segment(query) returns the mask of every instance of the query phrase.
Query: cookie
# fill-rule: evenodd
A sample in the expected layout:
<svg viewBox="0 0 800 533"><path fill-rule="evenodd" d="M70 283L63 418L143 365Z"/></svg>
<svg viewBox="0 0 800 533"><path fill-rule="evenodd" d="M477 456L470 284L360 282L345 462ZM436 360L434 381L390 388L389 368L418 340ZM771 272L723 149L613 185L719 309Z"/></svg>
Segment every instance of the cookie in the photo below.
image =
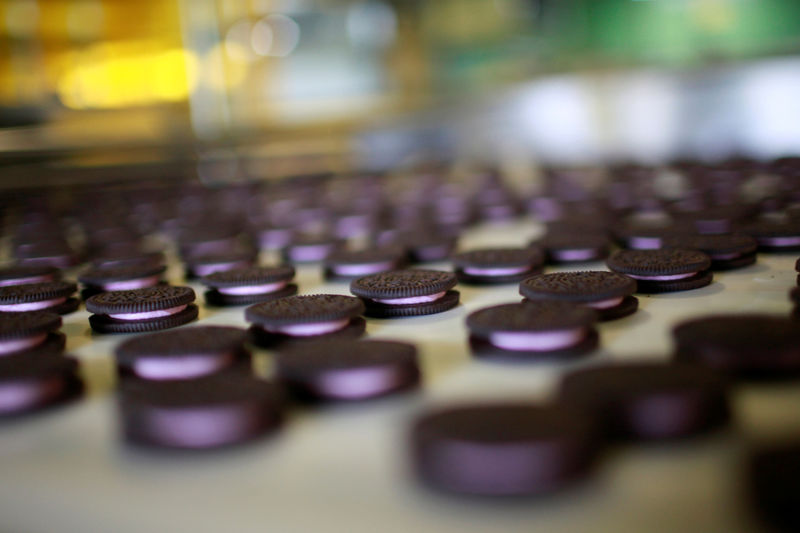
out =
<svg viewBox="0 0 800 533"><path fill-rule="evenodd" d="M666 226L641 223L628 223L619 225L613 229L613 233L616 241L621 247L633 250L653 250L662 248L665 239L684 235L688 233L693 233L692 229L684 225L671 224Z"/></svg>
<svg viewBox="0 0 800 533"><path fill-rule="evenodd" d="M85 299L99 293L123 290L130 290L156 286L163 282L162 275L166 270L166 265L150 264L140 264L142 265L104 267L100 268L94 267L85 271L78 276L78 281L84 285L82 295Z"/></svg>
<svg viewBox="0 0 800 533"><path fill-rule="evenodd" d="M680 323L671 331L675 345L674 358L679 361L703 365L716 370L744 377L760 377L779 378L800 375L800 329L795 321L778 316L755 314L736 315L714 315L697 318Z"/></svg>
<svg viewBox="0 0 800 533"><path fill-rule="evenodd" d="M540 239L532 242L531 245L540 247L545 251L547 264L570 264L602 260L609 254L610 242L606 234L587 231L573 232L558 231L552 232L548 231L546 235Z"/></svg>
<svg viewBox="0 0 800 533"><path fill-rule="evenodd" d="M305 236L300 236L292 239L292 241L282 250L282 254L285 261L294 264L299 264L320 262L324 260L340 246L340 242L329 237Z"/></svg>
<svg viewBox="0 0 800 533"><path fill-rule="evenodd" d="M314 295L291 296L250 306L245 311L245 319L255 325L251 329L254 342L262 347L270 347L283 344L290 341L306 341L324 338L354 338L363 335L365 328L365 321L360 317L365 307L359 299L340 295L318 294Z"/></svg>
<svg viewBox="0 0 800 533"><path fill-rule="evenodd" d="M561 382L560 395L562 401L579 406L591 413L600 421L609 437L638 440L663 440L690 436L724 425L729 419L728 390L727 381L716 372L696 365L666 364L642 362L612 364L578 370L565 376Z"/></svg>
<svg viewBox="0 0 800 533"><path fill-rule="evenodd" d="M572 302L552 301L529 301L524 303L504 304L480 309L467 316L466 325L470 332L469 343L473 354L479 357L514 360L559 360L583 356L598 346L598 336L594 326L596 315L592 309Z"/></svg>
<svg viewBox="0 0 800 533"><path fill-rule="evenodd" d="M99 333L126 333L155 331L179 326L195 320L198 315L198 308L194 305L195 293L190 287L160 285L155 287L140 289L102 293L91 297L86 302L86 309L94 314L88 318L92 329Z"/></svg>
<svg viewBox="0 0 800 533"><path fill-rule="evenodd" d="M599 320L606 321L628 316L638 310L638 299L632 296L637 287L636 281L629 277L618 273L601 271L585 271L581 272L565 272L546 274L530 277L520 284L519 293L528 300L555 300L575 302L589 307L595 310Z"/></svg>
<svg viewBox="0 0 800 533"><path fill-rule="evenodd" d="M23 313L0 313L0 356L4 356L36 350L48 351L58 353L63 351L65 343L65 336L57 331L61 326L62 320L58 314L46 311L32 311Z"/></svg>
<svg viewBox="0 0 800 533"><path fill-rule="evenodd" d="M15 285L0 287L0 312L23 312L44 310L60 314L67 314L77 310L80 301L70 296L78 290L76 284L64 281L49 282Z"/></svg>
<svg viewBox="0 0 800 533"><path fill-rule="evenodd" d="M662 250L620 250L611 255L606 262L608 267L613 271L626 275L637 280L637 293L656 293L682 291L695 289L710 285L714 275L708 270L711 266L711 258L706 254L696 250L674 249Z"/></svg>
<svg viewBox="0 0 800 533"><path fill-rule="evenodd" d="M211 253L200 255L193 255L184 259L185 267L185 277L189 280L210 275L217 272L222 272L230 270L250 267L255 263L256 258L253 252L227 252L225 253Z"/></svg>
<svg viewBox="0 0 800 533"><path fill-rule="evenodd" d="M800 531L800 515L797 511L800 506L800 440L796 436L783 441L757 445L750 450L747 457L744 476L747 489L748 499L760 518L778 531Z"/></svg>
<svg viewBox="0 0 800 533"><path fill-rule="evenodd" d="M282 265L271 267L247 267L218 272L205 276L200 280L202 284L209 288L205 293L206 302L210 305L219 306L226 306L247 305L294 295L297 293L297 285L290 283L296 273L292 266Z"/></svg>
<svg viewBox="0 0 800 533"><path fill-rule="evenodd" d="M80 396L83 390L83 385L77 374L78 363L75 359L50 352L37 352L37 354L23 353L0 357L0 418L17 415L64 403Z"/></svg>
<svg viewBox="0 0 800 533"><path fill-rule="evenodd" d="M752 223L745 226L741 229L742 232L752 237L757 241L759 251L768 253L773 252L789 252L800 251L800 220L780 221L764 220Z"/></svg>
<svg viewBox="0 0 800 533"><path fill-rule="evenodd" d="M417 350L413 344L380 340L340 340L309 343L301 347L296 346L278 352L275 359L277 376L294 394L303 399L356 401L382 396L416 387L421 379L417 361Z"/></svg>
<svg viewBox="0 0 800 533"><path fill-rule="evenodd" d="M0 287L14 285L30 284L57 281L61 279L61 272L57 267L42 265L43 266L27 265L13 265L0 269Z"/></svg>
<svg viewBox="0 0 800 533"><path fill-rule="evenodd" d="M94 268L100 268L145 266L166 265L166 259L162 252L144 252L137 250L127 250L110 253L105 253L92 257L91 263Z"/></svg>
<svg viewBox="0 0 800 533"><path fill-rule="evenodd" d="M408 269L386 272L362 277L352 281L350 285L350 292L362 299L366 308L364 315L377 318L393 318L432 314L446 311L457 306L459 302L459 291L450 290L457 284L456 276L450 272L416 269Z"/></svg>
<svg viewBox="0 0 800 533"><path fill-rule="evenodd" d="M582 411L564 406L544 406L506 403L497 404L455 406L426 413L413 422L410 437L412 465L418 477L430 487L452 493L489 496L518 496L548 493L569 486L589 475L598 449L595 426Z"/></svg>
<svg viewBox="0 0 800 533"><path fill-rule="evenodd" d="M151 380L179 380L192 379L216 373L232 367L250 356L245 346L248 335L246 330L238 328L221 326L198 326L137 336L118 345L115 352L119 375Z"/></svg>
<svg viewBox="0 0 800 533"><path fill-rule="evenodd" d="M664 238L663 248L678 248L701 251L709 256L711 260L711 270L721 271L742 268L754 264L756 260L758 244L754 238L743 234L707 234Z"/></svg>
<svg viewBox="0 0 800 533"><path fill-rule="evenodd" d="M372 248L361 250L336 250L326 258L324 264L324 277L328 280L350 280L367 275L399 269L405 265L405 255L402 249L395 247L385 247L383 248Z"/></svg>
<svg viewBox="0 0 800 533"><path fill-rule="evenodd" d="M528 248L485 248L460 253L455 255L452 259L458 281L465 284L486 285L516 283L543 270L544 256L541 250L535 246Z"/></svg>
<svg viewBox="0 0 800 533"><path fill-rule="evenodd" d="M251 377L225 374L184 381L137 381L122 383L119 399L119 410L124 439L128 442L137 445L177 449L212 449L244 443L263 436L277 429L282 421L283 401L279 388L272 383Z"/></svg>

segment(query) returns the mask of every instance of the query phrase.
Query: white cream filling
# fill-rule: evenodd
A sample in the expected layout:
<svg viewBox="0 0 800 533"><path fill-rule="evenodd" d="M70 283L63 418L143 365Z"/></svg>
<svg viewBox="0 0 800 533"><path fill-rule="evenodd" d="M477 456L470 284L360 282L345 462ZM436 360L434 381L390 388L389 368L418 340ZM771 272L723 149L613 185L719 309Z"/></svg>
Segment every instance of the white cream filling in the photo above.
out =
<svg viewBox="0 0 800 533"><path fill-rule="evenodd" d="M64 389L64 380L60 376L40 381L34 382L12 383L0 385L0 413L9 413L43 404L59 395Z"/></svg>
<svg viewBox="0 0 800 533"><path fill-rule="evenodd" d="M47 337L47 333L42 333L40 334L29 337L8 340L0 342L0 355L3 355L20 351L36 346L44 342Z"/></svg>
<svg viewBox="0 0 800 533"><path fill-rule="evenodd" d="M662 241L660 237L631 237L628 242L630 248L635 249L641 250L650 249L660 249Z"/></svg>
<svg viewBox="0 0 800 533"><path fill-rule="evenodd" d="M193 268L194 274L201 277L212 274L216 272L231 270L240 266L244 266L244 262L224 262L218 263L195 265Z"/></svg>
<svg viewBox="0 0 800 533"><path fill-rule="evenodd" d="M263 328L267 331L274 333L279 333L294 336L312 336L325 334L340 330L346 327L350 321L348 318L341 320L313 323L297 324L293 324L268 328Z"/></svg>
<svg viewBox="0 0 800 533"><path fill-rule="evenodd" d="M110 282L101 285L101 288L106 291L112 291L131 290L155 286L159 283L160 279L161 278L157 275L152 276L121 281Z"/></svg>
<svg viewBox="0 0 800 533"><path fill-rule="evenodd" d="M585 302L585 305L597 309L605 309L617 306L617 305L621 304L624 298L622 297L609 299L591 302Z"/></svg>
<svg viewBox="0 0 800 533"><path fill-rule="evenodd" d="M501 276L519 274L527 271L531 268L528 266L521 266L519 267L499 267L491 268L469 267L463 267L462 270L465 274L480 276Z"/></svg>
<svg viewBox="0 0 800 533"><path fill-rule="evenodd" d="M536 333L524 332L526 333L514 332L499 332L491 334L488 339L490 343L502 349L520 351L550 351L564 348L578 344L586 335L587 331L586 328L576 328L574 329Z"/></svg>
<svg viewBox="0 0 800 533"><path fill-rule="evenodd" d="M627 274L626 275L632 278L639 280L668 281L688 278L698 274L698 272L691 272L689 273L678 274L670 275L665 275L643 276L639 275Z"/></svg>
<svg viewBox="0 0 800 533"><path fill-rule="evenodd" d="M391 270L395 266L393 262L381 262L379 263L347 264L337 265L331 266L331 270L336 274L346 276L367 275Z"/></svg>
<svg viewBox="0 0 800 533"><path fill-rule="evenodd" d="M742 256L742 253L719 253L717 254L707 254L714 260L729 260L737 258Z"/></svg>
<svg viewBox="0 0 800 533"><path fill-rule="evenodd" d="M189 379L206 375L230 365L233 359L232 353L218 357L195 355L190 355L170 357L149 357L136 359L133 366L133 372L142 378L154 380Z"/></svg>
<svg viewBox="0 0 800 533"><path fill-rule="evenodd" d="M553 250L548 253L555 259L561 261L579 261L591 259L597 256L597 252L593 249L570 249L566 250Z"/></svg>
<svg viewBox="0 0 800 533"><path fill-rule="evenodd" d="M221 287L216 289L218 293L229 295L245 295L264 294L278 291L288 285L288 281L277 282L268 284L250 285L234 287Z"/></svg>
<svg viewBox="0 0 800 533"><path fill-rule="evenodd" d="M120 320L128 320L132 321L164 317L176 314L186 309L187 305L182 305L171 308L137 313L129 313L109 314L108 317Z"/></svg>
<svg viewBox="0 0 800 533"><path fill-rule="evenodd" d="M381 299L373 298L372 301L389 305L400 305L424 303L435 301L443 297L446 293L446 290L435 294L413 297L389 299Z"/></svg>
<svg viewBox="0 0 800 533"><path fill-rule="evenodd" d="M9 312L17 312L32 311L50 308L65 302L67 298L65 297L60 298L16 304L8 304L0 305L0 311Z"/></svg>
<svg viewBox="0 0 800 533"><path fill-rule="evenodd" d="M4 280L0 281L0 286L11 286L16 285L36 283L52 281L54 276L48 275L43 276L35 276L29 277Z"/></svg>
<svg viewBox="0 0 800 533"><path fill-rule="evenodd" d="M757 239L760 244L772 246L793 246L800 245L800 236L796 237L762 237Z"/></svg>

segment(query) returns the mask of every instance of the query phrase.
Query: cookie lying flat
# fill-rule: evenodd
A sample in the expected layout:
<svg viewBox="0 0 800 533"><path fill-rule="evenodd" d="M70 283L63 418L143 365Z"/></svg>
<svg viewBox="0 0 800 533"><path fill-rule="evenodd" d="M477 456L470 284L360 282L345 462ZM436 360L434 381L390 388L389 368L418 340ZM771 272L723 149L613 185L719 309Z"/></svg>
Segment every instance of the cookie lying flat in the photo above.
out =
<svg viewBox="0 0 800 533"><path fill-rule="evenodd" d="M190 256L185 259L185 277L189 280L210 275L217 272L222 272L230 270L250 267L256 260L255 254L251 252L228 252L224 253L216 253Z"/></svg>
<svg viewBox="0 0 800 533"><path fill-rule="evenodd" d="M540 249L536 247L528 248L491 248L479 249L460 253L455 255L452 260L455 267L455 273L460 283L479 285L486 285L516 283L530 276L541 273L544 262L544 256Z"/></svg>
<svg viewBox="0 0 800 533"><path fill-rule="evenodd" d="M568 374L561 382L561 399L566 403L573 403L595 414L602 422L608 435L617 438L650 440L671 439L693 435L722 425L728 420L727 381L714 371L695 365L678 365L638 362L632 363L607 365L579 370Z"/></svg>
<svg viewBox="0 0 800 533"><path fill-rule="evenodd" d="M57 268L53 266L15 265L0 269L0 287L12 285L18 285L58 281L61 277L61 271Z"/></svg>
<svg viewBox="0 0 800 533"><path fill-rule="evenodd" d="M611 270L628 276L637 280L637 293L655 293L672 292L697 289L709 285L713 279L713 275L709 270L711 263L710 257L704 253L696 250L673 249L663 250L620 250L611 255L607 261L607 265Z"/></svg>
<svg viewBox="0 0 800 533"><path fill-rule="evenodd" d="M405 265L405 255L403 249L396 247L385 247L360 250L338 250L329 255L325 260L324 267L324 277L328 280L350 280L367 275L399 269Z"/></svg>
<svg viewBox="0 0 800 533"><path fill-rule="evenodd" d="M361 400L381 396L416 387L420 379L416 348L412 344L378 340L352 341L340 340L317 342L279 352L276 357L276 370L278 378L288 385L289 389L302 398L321 400Z"/></svg>
<svg viewBox="0 0 800 533"><path fill-rule="evenodd" d="M282 420L283 401L279 390L274 384L247 376L219 375L187 381L139 381L123 383L119 400L119 407L124 437L130 443L157 447L183 449L211 449L243 443L265 435L278 427Z"/></svg>
<svg viewBox="0 0 800 533"><path fill-rule="evenodd" d="M589 418L583 412L565 407L542 407L525 404L488 404L457 406L424 414L415 421L411 430L410 441L413 466L416 473L426 484L440 490L458 493L491 496L531 495L551 492L569 485L587 476L591 469L597 448L595 429Z"/></svg>
<svg viewBox="0 0 800 533"><path fill-rule="evenodd" d="M204 293L208 304L218 306L226 306L247 305L294 295L297 293L297 285L290 283L296 273L292 266L284 265L272 267L252 267L240 268L214 273L200 279L201 283L210 289Z"/></svg>
<svg viewBox="0 0 800 533"><path fill-rule="evenodd" d="M440 313L456 307L459 302L459 291L450 290L457 284L456 276L450 272L416 269L407 269L376 274L359 278L350 283L350 292L362 299L366 307L365 316L380 318L395 318Z"/></svg>
<svg viewBox="0 0 800 533"><path fill-rule="evenodd" d="M800 221L793 220L783 222L767 221L759 221L748 225L742 228L742 232L753 237L758 243L759 251L768 253L773 252L791 252L800 250Z"/></svg>
<svg viewBox="0 0 800 533"><path fill-rule="evenodd" d="M84 386L76 373L78 366L76 359L53 353L38 352L34 354L24 353L0 357L0 417L12 416L67 402L81 395Z"/></svg>
<svg viewBox="0 0 800 533"><path fill-rule="evenodd" d="M795 321L778 316L754 314L738 315L713 315L685 321L674 328L672 333L676 345L674 356L678 361L703 365L713 369L747 377L787 377L800 375L800 329Z"/></svg>
<svg viewBox="0 0 800 533"><path fill-rule="evenodd" d="M610 247L610 240L605 234L588 232L584 231L580 233L570 233L557 231L547 233L544 237L532 243L532 245L538 246L545 250L547 262L551 264L568 264L602 260L608 255Z"/></svg>
<svg viewBox="0 0 800 533"><path fill-rule="evenodd" d="M711 270L720 271L737 269L752 265L756 262L758 245L755 239L747 235L741 234L708 234L665 238L663 244L664 248L680 248L700 251L707 254L711 259Z"/></svg>
<svg viewBox="0 0 800 533"><path fill-rule="evenodd" d="M66 340L65 336L57 331L61 327L62 319L58 314L46 311L33 311L22 313L0 313L0 357L20 353L27 353L32 350L59 353L63 352Z"/></svg>
<svg viewBox="0 0 800 533"><path fill-rule="evenodd" d="M581 356L595 349L598 344L598 334L594 327L596 312L585 306L571 302L553 301L529 301L517 304L506 304L480 309L467 316L466 325L470 332L469 343L474 354L480 357L517 360L564 359Z"/></svg>
<svg viewBox="0 0 800 533"><path fill-rule="evenodd" d="M282 254L285 261L293 264L300 264L320 262L324 260L339 247L341 243L337 240L329 237L302 236L294 238L282 251Z"/></svg>
<svg viewBox="0 0 800 533"><path fill-rule="evenodd" d="M23 312L44 310L60 314L67 314L77 310L80 301L70 295L75 293L78 286L74 283L63 281L50 282L15 285L0 287L0 312Z"/></svg>
<svg viewBox="0 0 800 533"><path fill-rule="evenodd" d="M192 379L216 373L233 366L250 357L245 345L248 335L246 330L232 327L216 326L199 326L138 336L128 340L117 346L115 353L119 373L123 376L134 376L142 379L155 380L179 380Z"/></svg>
<svg viewBox="0 0 800 533"><path fill-rule="evenodd" d="M289 342L325 339L359 338L365 331L366 321L360 317L364 310L364 304L358 299L350 296L319 294L313 295L291 296L250 306L245 311L245 320L254 324L250 329L255 343L264 347L271 347Z"/></svg>
<svg viewBox="0 0 800 533"><path fill-rule="evenodd" d="M636 291L636 281L629 277L618 273L599 271L585 271L581 272L565 272L539 275L527 279L520 284L519 293L528 300L552 300L569 301L582 304L594 309L601 321L613 320L631 315L638 309L638 299L631 295Z"/></svg>
<svg viewBox="0 0 800 533"><path fill-rule="evenodd" d="M99 333L121 333L148 332L172 328L188 323L196 319L198 315L198 308L194 305L195 293L190 287L162 285L156 287L103 293L90 297L86 302L86 309L94 314L88 318L92 329Z"/></svg>
<svg viewBox="0 0 800 533"><path fill-rule="evenodd" d="M133 265L92 268L79 275L78 279L84 286L82 293L84 299L103 292L109 292L123 290L130 290L151 287L155 286L163 282L162 275L166 270L166 265L150 264L142 264L140 265Z"/></svg>

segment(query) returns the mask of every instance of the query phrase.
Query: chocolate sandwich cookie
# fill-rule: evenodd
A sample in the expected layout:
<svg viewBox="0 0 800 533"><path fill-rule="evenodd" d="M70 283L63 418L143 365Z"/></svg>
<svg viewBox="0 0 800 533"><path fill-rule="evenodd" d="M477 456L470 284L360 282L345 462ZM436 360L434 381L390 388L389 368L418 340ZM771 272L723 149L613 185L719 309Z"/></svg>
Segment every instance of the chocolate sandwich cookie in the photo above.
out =
<svg viewBox="0 0 800 533"><path fill-rule="evenodd" d="M673 329L673 338L675 342L674 358L679 361L704 365L716 370L747 377L767 377L771 378L790 377L800 375L800 331L796 321L777 316L757 314L737 315L712 315L683 322Z"/></svg>
<svg viewBox="0 0 800 533"><path fill-rule="evenodd" d="M18 262L25 265L46 266L50 266L62 269L68 268L78 263L78 257L65 241L40 241L16 247L15 256Z"/></svg>
<svg viewBox="0 0 800 533"><path fill-rule="evenodd" d="M240 268L214 273L200 279L201 283L210 289L205 292L206 303L217 306L226 306L247 305L295 295L298 289L296 284L290 283L295 275L294 267L287 265L268 267L250 267Z"/></svg>
<svg viewBox="0 0 800 533"><path fill-rule="evenodd" d="M545 252L547 262L551 264L565 264L586 262L602 260L608 255L610 247L610 241L604 233L598 233L582 231L578 233L558 232L549 232L542 239L532 242L532 246L540 246Z"/></svg>
<svg viewBox="0 0 800 533"><path fill-rule="evenodd" d="M148 381L140 380L123 383L119 400L123 436L129 443L148 446L179 449L211 449L243 443L265 435L279 427L282 420L283 400L279 389L275 384L251 377L227 374L182 381Z"/></svg>
<svg viewBox="0 0 800 533"><path fill-rule="evenodd" d="M326 280L350 280L367 275L399 269L405 265L405 254L402 248L396 247L386 247L382 248L373 248L361 250L336 250L326 258L324 264L324 275Z"/></svg>
<svg viewBox="0 0 800 533"><path fill-rule="evenodd" d="M509 496L532 495L555 491L574 483L587 476L591 470L597 450L596 430L590 419L582 411L564 406L537 406L526 404L488 404L458 406L426 413L414 422L410 436L412 466L420 479L433 488L455 493L490 496Z"/></svg>
<svg viewBox="0 0 800 533"><path fill-rule="evenodd" d="M13 265L0 269L0 287L7 286L49 282L61 280L61 271L56 267L44 265L39 266L33 265Z"/></svg>
<svg viewBox="0 0 800 533"><path fill-rule="evenodd" d="M287 262L295 264L313 263L323 261L340 246L340 242L333 238L322 236L323 237L311 236L300 236L294 238L282 251L283 258Z"/></svg>
<svg viewBox="0 0 800 533"><path fill-rule="evenodd" d="M707 234L705 235L689 235L666 238L663 243L664 248L677 248L697 250L707 254L711 259L711 270L723 271L741 268L752 265L756 262L756 252L758 245L755 239L747 235L741 234Z"/></svg>
<svg viewBox="0 0 800 533"><path fill-rule="evenodd" d="M479 249L460 253L455 255L452 260L455 267L455 273L459 282L467 284L480 285L486 285L516 283L530 276L541 273L544 262L544 255L538 247L531 247L527 248L491 248Z"/></svg>
<svg viewBox="0 0 800 533"><path fill-rule="evenodd" d="M710 272L711 260L707 254L696 250L674 249L662 250L620 250L611 255L606 262L608 267L613 271L626 275L637 280L637 292L647 294L691 290L710 285L714 275Z"/></svg>
<svg viewBox="0 0 800 533"><path fill-rule="evenodd" d="M780 221L764 220L752 223L742 228L742 232L753 237L758 243L759 251L764 252L789 252L800 251L800 220L790 219L786 221Z"/></svg>
<svg viewBox="0 0 800 533"><path fill-rule="evenodd" d="M86 309L94 314L88 318L92 329L99 333L127 333L155 331L179 326L195 320L198 315L198 308L194 305L195 293L190 287L160 285L155 287L103 293L90 297L86 302Z"/></svg>
<svg viewBox="0 0 800 533"><path fill-rule="evenodd" d="M16 415L42 409L46 407L64 403L79 396L83 390L83 385L77 374L78 363L75 359L50 352L36 352L35 354L23 353L0 357L0 418Z"/></svg>
<svg viewBox="0 0 800 533"><path fill-rule="evenodd" d="M276 370L278 378L288 386L289 390L302 399L319 400L339 400L352 401L368 399L414 388L418 385L420 377L415 346L407 343L377 340L339 340L314 342L280 351L276 356Z"/></svg>
<svg viewBox="0 0 800 533"><path fill-rule="evenodd" d="M364 305L359 299L341 295L319 294L313 295L291 296L250 306L245 311L245 319L254 324L250 329L255 343L264 347L271 347L292 342L306 341L322 339L344 339L360 337L365 332L366 321L360 317L364 310Z"/></svg>
<svg viewBox="0 0 800 533"><path fill-rule="evenodd" d="M782 441L756 446L749 452L746 463L745 479L750 502L761 519L775 528L775 531L800 531L800 471L800 439L796 437Z"/></svg>
<svg viewBox="0 0 800 533"><path fill-rule="evenodd" d="M561 398L565 403L574 404L596 415L610 437L641 440L671 439L693 435L723 425L729 419L729 409L727 397L727 381L715 371L696 365L664 364L644 362L606 365L580 370L568 374L561 382Z"/></svg>
<svg viewBox="0 0 800 533"><path fill-rule="evenodd" d="M587 306L596 311L599 320L604 321L612 320L631 315L638 309L638 299L632 295L637 289L636 281L629 277L618 273L602 271L584 271L582 272L564 272L538 275L527 279L520 284L519 293L528 300L557 300L574 302Z"/></svg>
<svg viewBox="0 0 800 533"><path fill-rule="evenodd" d="M97 268L147 266L166 265L166 258L162 252L144 252L136 250L126 250L110 253L105 251L103 254L94 256L91 260L92 267Z"/></svg>
<svg viewBox="0 0 800 533"><path fill-rule="evenodd" d="M103 292L110 292L124 290L130 290L151 287L163 283L162 275L166 270L166 265L150 265L117 266L107 267L96 267L88 269L78 276L78 281L85 285L82 294L84 299Z"/></svg>
<svg viewBox="0 0 800 533"><path fill-rule="evenodd" d="M598 335L595 328L596 314L592 309L576 303L559 301L529 301L522 303L504 304L481 309L467 316L466 325L470 332L469 342L472 352L479 357L515 360L557 360L578 357L589 353L598 346Z"/></svg>
<svg viewBox="0 0 800 533"><path fill-rule="evenodd" d="M119 373L123 376L131 376L151 380L181 380L192 379L216 373L237 366L244 368L249 367L249 353L245 346L248 335L246 330L238 328L221 326L198 326L137 336L118 345L115 352Z"/></svg>
<svg viewBox="0 0 800 533"><path fill-rule="evenodd" d="M44 310L60 314L67 314L76 310L79 306L79 300L70 296L77 291L77 285L71 282L61 281L15 285L0 287L0 312L23 312Z"/></svg>
<svg viewBox="0 0 800 533"><path fill-rule="evenodd" d="M416 269L407 269L376 274L359 278L351 282L350 291L361 299L366 307L365 315L378 318L392 318L432 314L446 311L458 306L460 293L451 289L457 284L456 276L450 272Z"/></svg>
<svg viewBox="0 0 800 533"><path fill-rule="evenodd" d="M661 248L665 239L684 234L692 230L685 225L656 225L640 223L629 223L620 225L613 230L614 238L621 247L633 250L653 250Z"/></svg>
<svg viewBox="0 0 800 533"><path fill-rule="evenodd" d="M453 236L431 234L429 231L412 235L408 235L399 242L407 251L408 260L413 264L439 261L443 261L449 258L452 254L457 245L457 237Z"/></svg>
<svg viewBox="0 0 800 533"><path fill-rule="evenodd" d="M186 279L190 280L210 275L217 272L222 272L235 269L247 268L253 265L256 259L255 253L247 251L248 252L236 252L220 253L197 255L191 256L184 259Z"/></svg>
<svg viewBox="0 0 800 533"><path fill-rule="evenodd" d="M66 337L58 331L62 323L62 319L58 314L46 311L32 311L21 313L0 313L0 357L21 353L27 353L35 350L56 353L62 353L65 346Z"/></svg>

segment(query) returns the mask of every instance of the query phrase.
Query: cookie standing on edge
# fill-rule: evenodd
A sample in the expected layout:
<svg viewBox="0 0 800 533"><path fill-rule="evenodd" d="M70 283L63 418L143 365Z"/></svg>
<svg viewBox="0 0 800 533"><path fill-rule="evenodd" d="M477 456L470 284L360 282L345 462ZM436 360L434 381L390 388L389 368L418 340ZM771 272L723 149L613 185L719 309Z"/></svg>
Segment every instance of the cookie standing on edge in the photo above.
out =
<svg viewBox="0 0 800 533"><path fill-rule="evenodd" d="M693 435L722 425L728 421L727 381L717 373L701 366L642 362L619 364L611 364L579 370L569 374L562 379L560 397L566 403L575 404L597 415L602 422L609 436L645 440L672 439Z"/></svg>
<svg viewBox="0 0 800 533"><path fill-rule="evenodd" d="M491 248L479 249L463 252L455 255L452 260L455 267L455 273L459 282L467 284L484 285L516 283L530 276L541 273L544 262L544 256L540 249L536 247L528 248Z"/></svg>
<svg viewBox="0 0 800 533"><path fill-rule="evenodd" d="M153 264L149 265L144 264L140 265L96 268L92 268L79 275L78 280L85 286L81 294L85 299L99 293L153 287L163 282L162 275L166 270L166 266Z"/></svg>
<svg viewBox="0 0 800 533"><path fill-rule="evenodd" d="M598 448L594 426L589 418L581 411L562 406L538 406L521 404L464 405L426 413L417 419L412 426L410 440L412 463L417 475L427 484L437 489L458 493L491 496L531 495L555 491L580 480L589 474Z"/></svg>
<svg viewBox="0 0 800 533"><path fill-rule="evenodd" d="M80 304L77 298L71 297L77 290L77 285L71 282L61 281L6 286L0 288L0 312L23 312L44 310L60 314L67 314L76 310Z"/></svg>
<svg viewBox="0 0 800 533"><path fill-rule="evenodd" d="M364 310L364 304L358 299L350 296L323 294L311 295L291 296L250 306L245 311L245 320L254 324L250 329L255 343L263 347L270 347L288 342L338 338L358 338L365 332L366 322L360 316Z"/></svg>
<svg viewBox="0 0 800 533"><path fill-rule="evenodd" d="M392 318L433 314L446 311L458 306L460 293L452 289L457 283L456 277L453 273L433 270L407 269L376 274L359 278L350 283L350 292L362 299L366 308L365 315L377 318Z"/></svg>
<svg viewBox="0 0 800 533"><path fill-rule="evenodd" d="M418 385L420 377L415 346L407 343L377 340L352 341L341 340L337 341L320 341L278 352L276 356L276 370L278 378L287 384L288 388L302 398L321 400L363 400L413 388Z"/></svg>
<svg viewBox="0 0 800 533"><path fill-rule="evenodd" d="M245 346L247 331L239 328L220 326L198 326L137 336L118 345L115 351L116 360L120 375L152 380L177 380L194 379L222 371L249 359L250 354Z"/></svg>
<svg viewBox="0 0 800 533"><path fill-rule="evenodd" d="M584 271L582 272L564 272L539 275L527 279L520 284L519 293L529 301L540 300L552 300L569 301L585 305L595 310L600 321L612 320L632 315L638 308L638 299L632 296L637 287L636 281L629 277L618 273L602 271Z"/></svg>
<svg viewBox="0 0 800 533"><path fill-rule="evenodd" d="M620 250L611 255L606 262L608 267L613 271L623 274L637 280L637 293L655 293L672 292L697 289L708 285L712 282L713 276L709 269L711 265L711 259L707 254L695 250L675 249L661 250Z"/></svg>
<svg viewBox="0 0 800 533"><path fill-rule="evenodd" d="M295 295L298 289L296 284L290 283L295 275L294 267L286 265L271 267L258 267L240 268L214 273L200 279L201 283L210 288L205 293L206 302L211 305L220 306L226 306L247 305Z"/></svg>
<svg viewBox="0 0 800 533"><path fill-rule="evenodd" d="M84 386L77 374L78 363L75 359L54 353L42 352L34 355L23 353L0 357L0 417L16 415L67 402L81 395Z"/></svg>
<svg viewBox="0 0 800 533"><path fill-rule="evenodd" d="M192 303L196 300L194 291L190 287L163 285L149 288L102 293L91 297L86 301L86 309L94 314L88 318L93 330L100 333L126 333L155 331L179 326L195 320L198 315L198 307Z"/></svg>
<svg viewBox="0 0 800 533"><path fill-rule="evenodd" d="M139 381L122 383L119 399L119 408L124 438L130 443L149 446L180 449L211 449L243 443L265 435L278 427L282 421L283 400L279 388L273 383L246 376L218 375L186 381Z"/></svg>
<svg viewBox="0 0 800 533"><path fill-rule="evenodd" d="M57 314L45 311L34 311L22 313L0 313L0 357L20 353L27 353L33 350L39 350L57 353L61 353L65 347L66 337L57 331L62 326L62 318Z"/></svg>
<svg viewBox="0 0 800 533"><path fill-rule="evenodd" d="M469 343L471 349L476 356L490 358L518 360L563 359L581 356L595 349L598 344L598 334L594 327L597 315L588 307L570 302L554 301L529 301L524 303L498 305L478 310L467 316L466 325L470 332Z"/></svg>

